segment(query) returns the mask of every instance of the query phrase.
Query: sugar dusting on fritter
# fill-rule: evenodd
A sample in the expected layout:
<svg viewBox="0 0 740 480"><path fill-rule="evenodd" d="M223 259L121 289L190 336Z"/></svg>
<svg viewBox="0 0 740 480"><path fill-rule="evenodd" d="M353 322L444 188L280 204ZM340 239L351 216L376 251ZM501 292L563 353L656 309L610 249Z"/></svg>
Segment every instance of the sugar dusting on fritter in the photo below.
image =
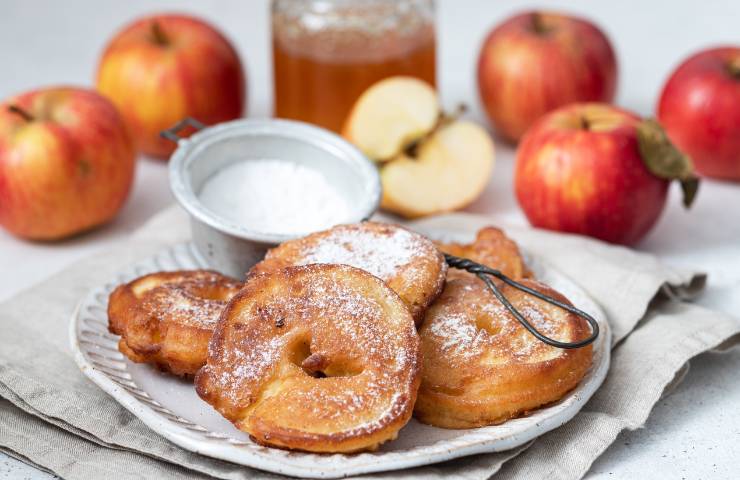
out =
<svg viewBox="0 0 740 480"><path fill-rule="evenodd" d="M430 242L419 235L402 228L390 227L383 231L375 231L351 228L336 228L327 236L304 252L302 264L323 263L344 264L363 269L382 279L386 280L398 274L400 268L418 268L413 265L416 259L426 259L433 258L436 254ZM412 271L407 272L411 279L416 272Z"/></svg>
<svg viewBox="0 0 740 480"><path fill-rule="evenodd" d="M456 291L455 296L440 303L428 317L429 332L437 338L436 342L440 349L451 358L471 358L488 353L496 355L507 356L524 361L541 361L561 355L563 351L545 344L538 340L521 326L505 307L485 288L482 284L474 286L470 283L452 285ZM543 305L536 299L526 297L514 305L519 312L538 330L549 337L570 340L568 326L563 321L565 317L546 314ZM490 323L491 329L480 328L475 319L482 319ZM465 304L464 311L460 309Z"/></svg>
<svg viewBox="0 0 740 480"><path fill-rule="evenodd" d="M212 328L217 321L221 312L230 298L238 291L240 284L235 281L211 272L189 272L185 275L164 277L161 281L149 280L150 284L140 291L141 307L144 312L157 318L161 321L171 321L184 325L197 327Z"/></svg>
<svg viewBox="0 0 740 480"><path fill-rule="evenodd" d="M361 365L361 374L330 379L334 388L328 389L326 379L309 380L291 391L289 400L280 403L280 409L289 412L295 410L296 415L304 414L307 406L313 406L311 414L315 419L336 420L342 417L354 420L348 423L351 432L372 431L385 419L397 416L405 409L401 397L408 393L403 385L408 383L416 358L409 358L405 341L408 335L399 335L399 329L413 331L413 325L407 317L396 318L387 314L385 302L395 299L369 294L367 290L342 278L350 268L335 267L329 274L311 275L289 296L284 289L273 290L256 305L245 307L238 321L261 330L252 334L245 332L246 339L223 350L216 364L209 362L209 373L212 382L223 398L244 408L244 402L258 398L270 385L280 361L296 339L296 332L307 326L317 335L311 339L311 352L327 355L329 363L337 359L331 357L332 353L350 363ZM277 332L273 330L276 318L282 319L283 326ZM235 319L226 325L233 336ZM327 347L326 336L333 339L333 350Z"/></svg>

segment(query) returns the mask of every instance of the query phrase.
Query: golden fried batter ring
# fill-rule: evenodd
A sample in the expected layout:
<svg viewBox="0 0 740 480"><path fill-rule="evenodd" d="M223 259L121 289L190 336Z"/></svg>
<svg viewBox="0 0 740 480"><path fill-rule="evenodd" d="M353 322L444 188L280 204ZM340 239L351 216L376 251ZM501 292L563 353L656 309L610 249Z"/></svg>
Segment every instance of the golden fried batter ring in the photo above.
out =
<svg viewBox="0 0 740 480"><path fill-rule="evenodd" d="M532 276L527 267L516 243L512 240L499 228L489 226L483 228L478 231L474 242L470 244L446 243L437 242L438 248L445 253L459 257L466 258L491 268L499 270L505 275L513 279L526 278ZM450 269L447 276L448 280L464 277L475 278L474 274L458 269Z"/></svg>
<svg viewBox="0 0 740 480"><path fill-rule="evenodd" d="M205 364L208 344L216 323L227 302L242 287L240 282L212 271L196 270L192 271L159 272L140 277L129 283L118 286L110 295L108 306L109 332L120 335L119 350L134 362L152 364L167 372L182 376L192 376Z"/></svg>
<svg viewBox="0 0 740 480"><path fill-rule="evenodd" d="M383 280L404 300L418 325L423 318L424 311L439 294L444 286L447 267L443 256L431 241L423 236L396 225L383 223L363 222L356 224L342 225L295 240L285 242L268 252L264 260L253 267L249 274L271 272L288 266L303 265L315 263L344 264L365 270Z"/></svg>
<svg viewBox="0 0 740 480"><path fill-rule="evenodd" d="M479 279L459 278L448 282L443 293L427 312L425 322L420 331L423 358L422 381L414 413L422 422L445 428L469 428L500 423L558 400L577 385L592 364L592 346L569 350L551 347L538 340L522 327ZM575 315L506 285L501 287L502 292L526 319L540 331L553 338L564 341L577 341L589 335L589 325ZM567 299L553 289L533 280L520 280L523 284L566 303Z"/></svg>
<svg viewBox="0 0 740 480"><path fill-rule="evenodd" d="M419 381L419 340L412 317L399 297L382 281L366 272L349 266L325 264L291 267L269 274L249 276L243 290L227 305L211 341L207 364L196 376L195 383L198 394L238 428L250 434L255 441L270 446L316 452L350 452L376 449L381 443L393 439L411 417Z"/></svg>

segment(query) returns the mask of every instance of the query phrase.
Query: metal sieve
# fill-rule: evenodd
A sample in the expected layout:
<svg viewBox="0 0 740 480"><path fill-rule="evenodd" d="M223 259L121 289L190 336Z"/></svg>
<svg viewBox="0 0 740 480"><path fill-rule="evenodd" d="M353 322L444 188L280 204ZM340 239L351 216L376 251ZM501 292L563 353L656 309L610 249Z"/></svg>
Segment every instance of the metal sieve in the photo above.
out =
<svg viewBox="0 0 740 480"><path fill-rule="evenodd" d="M324 129L300 122L274 119L244 119L223 123L209 127L194 119L186 118L171 128L162 132L162 136L177 143L177 148L170 159L169 168L170 185L175 198L190 215L193 242L198 252L210 267L241 279L250 267L263 258L266 250L284 241L302 236L311 232L289 235L256 229L252 226L235 224L207 208L200 202L198 195L205 182L218 171L234 163L267 158L291 161L319 170L347 201L350 211L343 223L353 223L368 219L377 209L381 198L380 180L376 166L357 149L339 136ZM178 133L189 126L199 131L187 138L179 137Z"/></svg>

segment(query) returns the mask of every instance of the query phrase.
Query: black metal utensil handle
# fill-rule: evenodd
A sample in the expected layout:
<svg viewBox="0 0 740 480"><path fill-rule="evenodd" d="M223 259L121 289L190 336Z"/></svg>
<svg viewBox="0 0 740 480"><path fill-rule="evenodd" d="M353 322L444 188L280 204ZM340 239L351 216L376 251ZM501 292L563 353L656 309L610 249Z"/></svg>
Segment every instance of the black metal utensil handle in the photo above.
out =
<svg viewBox="0 0 740 480"><path fill-rule="evenodd" d="M496 297L524 328L539 340L551 346L563 349L572 349L584 347L594 342L599 334L599 324L592 316L581 310L524 285L508 277L498 270L490 268L468 259L445 254L445 260L450 267L467 271L474 274L483 281ZM507 299L495 283L491 280L492 276L517 289L578 316L584 319L589 323L591 330L591 335L585 339L575 342L564 342L553 339L539 332Z"/></svg>
<svg viewBox="0 0 740 480"><path fill-rule="evenodd" d="M160 132L160 136L171 141L176 143L184 137L179 136L178 133L185 128L189 126L197 130L201 130L207 126L204 123L194 118L190 117L185 117L174 125L168 129L164 130Z"/></svg>

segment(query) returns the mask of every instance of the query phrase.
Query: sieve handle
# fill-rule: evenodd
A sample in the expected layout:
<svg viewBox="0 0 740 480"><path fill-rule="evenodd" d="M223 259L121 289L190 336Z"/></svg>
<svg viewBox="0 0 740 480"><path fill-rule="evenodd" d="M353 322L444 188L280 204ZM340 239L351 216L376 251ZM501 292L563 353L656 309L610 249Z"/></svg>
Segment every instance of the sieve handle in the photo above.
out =
<svg viewBox="0 0 740 480"><path fill-rule="evenodd" d="M183 137L177 134L187 127L191 127L198 131L206 127L206 125L198 120L191 117L185 117L170 128L160 132L160 136L177 144Z"/></svg>

